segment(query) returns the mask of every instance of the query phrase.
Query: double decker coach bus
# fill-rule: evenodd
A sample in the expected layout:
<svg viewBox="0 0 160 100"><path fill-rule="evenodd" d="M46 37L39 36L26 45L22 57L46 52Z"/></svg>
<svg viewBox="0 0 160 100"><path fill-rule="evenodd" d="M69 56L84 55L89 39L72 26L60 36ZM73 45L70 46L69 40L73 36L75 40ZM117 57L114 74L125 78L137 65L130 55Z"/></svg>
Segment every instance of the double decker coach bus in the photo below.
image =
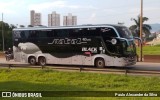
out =
<svg viewBox="0 0 160 100"><path fill-rule="evenodd" d="M123 66L132 65L136 63L136 48L135 46L133 37L131 33L128 29L128 28L124 26L114 25L102 24L104 25L90 25L72 26L50 27L37 27L23 28L19 28L13 29L13 46L14 60L20 62L30 63L32 65L38 64L40 65L53 64L76 65L87 65L99 67L112 66Z"/></svg>

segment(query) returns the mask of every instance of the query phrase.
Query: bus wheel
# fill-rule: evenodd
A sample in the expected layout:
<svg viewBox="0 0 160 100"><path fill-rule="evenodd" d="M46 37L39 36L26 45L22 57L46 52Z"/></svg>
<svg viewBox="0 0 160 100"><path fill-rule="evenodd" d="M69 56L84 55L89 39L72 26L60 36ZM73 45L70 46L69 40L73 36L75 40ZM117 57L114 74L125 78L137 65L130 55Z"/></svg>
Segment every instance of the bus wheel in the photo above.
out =
<svg viewBox="0 0 160 100"><path fill-rule="evenodd" d="M103 58L97 58L95 61L95 66L99 68L104 68L105 67L105 63Z"/></svg>
<svg viewBox="0 0 160 100"><path fill-rule="evenodd" d="M29 62L31 65L35 65L36 63L36 58L34 57L29 57Z"/></svg>
<svg viewBox="0 0 160 100"><path fill-rule="evenodd" d="M38 61L39 65L43 66L46 65L46 61L45 57L39 57Z"/></svg>

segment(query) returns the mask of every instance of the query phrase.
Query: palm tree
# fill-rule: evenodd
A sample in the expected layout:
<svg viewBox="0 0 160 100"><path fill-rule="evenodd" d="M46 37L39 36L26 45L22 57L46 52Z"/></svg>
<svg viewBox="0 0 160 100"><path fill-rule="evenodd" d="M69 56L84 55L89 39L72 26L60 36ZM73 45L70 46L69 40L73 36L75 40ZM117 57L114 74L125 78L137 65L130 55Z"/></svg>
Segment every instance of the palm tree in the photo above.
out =
<svg viewBox="0 0 160 100"><path fill-rule="evenodd" d="M131 28L129 28L132 32L135 37L140 37L140 16L138 16L138 19L132 18L131 21L132 19L135 23L136 24L129 27ZM143 24L142 27L143 37L144 39L149 38L150 33L151 35L150 30L152 29L150 25L146 24ZM142 23L144 23L144 22L149 20L147 17L143 17L142 19Z"/></svg>

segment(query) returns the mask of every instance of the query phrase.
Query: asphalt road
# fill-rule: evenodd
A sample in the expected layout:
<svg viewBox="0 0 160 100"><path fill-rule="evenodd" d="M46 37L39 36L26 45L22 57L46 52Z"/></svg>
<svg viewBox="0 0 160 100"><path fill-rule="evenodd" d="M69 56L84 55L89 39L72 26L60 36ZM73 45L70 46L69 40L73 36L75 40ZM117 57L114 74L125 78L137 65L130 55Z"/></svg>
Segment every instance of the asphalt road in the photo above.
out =
<svg viewBox="0 0 160 100"><path fill-rule="evenodd" d="M126 69L130 70L134 70L145 71L160 71L160 63L156 63L144 62L137 62L135 65L123 67L108 67L106 68L113 69L126 70Z"/></svg>
<svg viewBox="0 0 160 100"><path fill-rule="evenodd" d="M107 69L115 69L126 70L127 69L132 70L136 70L151 71L160 71L160 63L155 63L141 62L137 62L136 65L129 66L123 67L107 67ZM4 59L5 58L0 58L0 65L9 64L27 64L25 63L14 62L13 60L9 61L9 62ZM68 65L67 67L69 67Z"/></svg>
<svg viewBox="0 0 160 100"><path fill-rule="evenodd" d="M140 70L153 71L160 71L160 63L155 63L141 62L137 62L136 65L131 66L127 66L127 68L135 70Z"/></svg>

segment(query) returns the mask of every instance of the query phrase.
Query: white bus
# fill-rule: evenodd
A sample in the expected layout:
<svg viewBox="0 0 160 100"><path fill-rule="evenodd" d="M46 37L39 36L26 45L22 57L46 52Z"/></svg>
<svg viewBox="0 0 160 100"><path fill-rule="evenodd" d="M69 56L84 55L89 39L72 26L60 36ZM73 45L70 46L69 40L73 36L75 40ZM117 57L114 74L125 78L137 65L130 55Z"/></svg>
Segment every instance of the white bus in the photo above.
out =
<svg viewBox="0 0 160 100"><path fill-rule="evenodd" d="M125 66L132 65L136 63L136 48L135 46L133 37L131 33L128 29L128 28L124 26L114 25L102 24L104 25L90 25L72 26L50 27L39 27L19 28L13 29L13 46L14 60L18 62L22 62L29 63L32 65L38 64L41 65L51 64L72 65L86 65L99 67L112 66Z"/></svg>

